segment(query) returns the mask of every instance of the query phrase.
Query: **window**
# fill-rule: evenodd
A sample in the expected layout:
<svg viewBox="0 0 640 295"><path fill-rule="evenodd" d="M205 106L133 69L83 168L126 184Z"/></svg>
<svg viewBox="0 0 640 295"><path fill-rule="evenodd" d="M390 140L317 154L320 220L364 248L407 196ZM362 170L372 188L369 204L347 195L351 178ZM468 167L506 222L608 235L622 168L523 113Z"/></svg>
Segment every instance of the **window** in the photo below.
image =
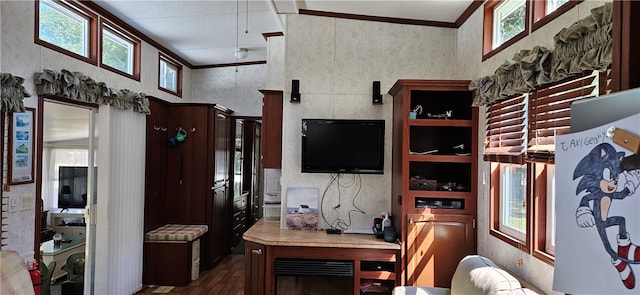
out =
<svg viewBox="0 0 640 295"><path fill-rule="evenodd" d="M529 1L525 0L490 0L485 4L484 15L483 61L484 60L519 40L528 34L528 11Z"/></svg>
<svg viewBox="0 0 640 295"><path fill-rule="evenodd" d="M180 65L166 56L160 53L159 64L159 89L170 93L181 97L182 68Z"/></svg>
<svg viewBox="0 0 640 295"><path fill-rule="evenodd" d="M526 231L527 217L526 204L527 172L526 165L500 164L500 217L499 230L520 241L525 242L527 229Z"/></svg>
<svg viewBox="0 0 640 295"><path fill-rule="evenodd" d="M525 0L509 0L507 1L503 1L494 8L493 21L493 49L501 45L521 32L523 32L525 28Z"/></svg>
<svg viewBox="0 0 640 295"><path fill-rule="evenodd" d="M82 7L77 5L72 2L55 2L47 0L36 1L36 43L52 49L86 61L95 64L96 59L95 32L97 20L97 16Z"/></svg>
<svg viewBox="0 0 640 295"><path fill-rule="evenodd" d="M541 27L552 20L561 15L584 0L533 0L533 9L532 30L534 31Z"/></svg>
<svg viewBox="0 0 640 295"><path fill-rule="evenodd" d="M546 12L545 15L547 15L556 10L561 6L570 1L568 0L548 0L544 3L546 3L545 12Z"/></svg>
<svg viewBox="0 0 640 295"><path fill-rule="evenodd" d="M105 68L139 81L140 79L140 41L132 36L118 29L113 25L103 20L101 24L102 29L101 48L101 66Z"/></svg>
<svg viewBox="0 0 640 295"><path fill-rule="evenodd" d="M490 194L491 206L491 223L490 234L515 247L522 248L527 248L528 208L527 204L528 188L528 166L525 162L525 148L527 141L527 110L528 96L527 94L507 99L493 104L487 108L486 140L484 160L491 162Z"/></svg>
<svg viewBox="0 0 640 295"><path fill-rule="evenodd" d="M606 93L606 72L587 71L536 90L530 94L499 101L489 106L487 110L487 130L484 160L491 162L490 196L491 206L491 235L534 256L540 260L550 264L554 264L555 242L555 137L569 132L571 104L576 101L593 97Z"/></svg>

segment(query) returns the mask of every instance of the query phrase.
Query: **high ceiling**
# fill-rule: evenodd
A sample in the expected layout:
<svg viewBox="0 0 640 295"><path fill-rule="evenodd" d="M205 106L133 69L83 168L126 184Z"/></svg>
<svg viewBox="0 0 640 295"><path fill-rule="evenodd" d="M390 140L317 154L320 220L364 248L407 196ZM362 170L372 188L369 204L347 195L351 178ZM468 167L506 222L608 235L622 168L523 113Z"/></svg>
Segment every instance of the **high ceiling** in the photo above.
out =
<svg viewBox="0 0 640 295"><path fill-rule="evenodd" d="M99 0L94 2L172 52L193 66L225 65L231 63L265 61L267 57L267 43L262 34L284 32L284 22L282 16L288 14L296 14L301 10L414 20L454 23L472 3L473 0L362 0L352 1L330 0L303 0L299 1L289 0L193 0L175 1L169 0L153 1L131 0ZM248 48L248 57L239 60L235 55L236 48Z"/></svg>
<svg viewBox="0 0 640 295"><path fill-rule="evenodd" d="M150 39L171 51L192 66L206 66L265 61L267 57L267 42L262 34L269 33L284 33L284 22L281 16L298 13L302 10L312 13L329 13L390 18L404 20L432 21L454 24L474 0L363 0L353 1L331 0L230 0L160 0L156 1L136 0L99 0L93 2L144 34ZM45 142L62 142L69 143L78 139L87 139L88 131L89 111L80 112L74 107L50 103L46 105L44 138ZM234 54L237 47L249 49L247 59L237 59Z"/></svg>

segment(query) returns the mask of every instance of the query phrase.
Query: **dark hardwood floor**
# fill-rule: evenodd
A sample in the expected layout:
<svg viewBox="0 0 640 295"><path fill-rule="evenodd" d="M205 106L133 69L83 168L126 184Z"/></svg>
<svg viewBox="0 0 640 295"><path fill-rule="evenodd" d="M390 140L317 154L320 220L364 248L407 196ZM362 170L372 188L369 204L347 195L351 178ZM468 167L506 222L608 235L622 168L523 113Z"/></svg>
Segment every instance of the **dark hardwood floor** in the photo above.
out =
<svg viewBox="0 0 640 295"><path fill-rule="evenodd" d="M212 269L201 273L198 279L183 287L176 287L167 293L157 293L161 290L159 286L145 286L138 294L145 294L149 295L166 294L197 295L217 294L234 295L244 295L244 255L234 253L225 257L219 264Z"/></svg>

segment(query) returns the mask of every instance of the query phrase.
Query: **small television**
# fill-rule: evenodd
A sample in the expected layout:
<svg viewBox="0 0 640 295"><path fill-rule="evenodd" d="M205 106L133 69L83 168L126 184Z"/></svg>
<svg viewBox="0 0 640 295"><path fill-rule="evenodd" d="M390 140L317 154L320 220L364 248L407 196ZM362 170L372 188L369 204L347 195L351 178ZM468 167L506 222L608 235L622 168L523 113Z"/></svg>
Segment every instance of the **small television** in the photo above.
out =
<svg viewBox="0 0 640 295"><path fill-rule="evenodd" d="M88 168L80 166L59 166L58 191L58 208L85 208L87 203L87 192ZM97 173L97 168L93 170Z"/></svg>
<svg viewBox="0 0 640 295"><path fill-rule="evenodd" d="M364 174L384 174L384 146L385 120L324 119L302 119L301 172L318 173L341 173Z"/></svg>

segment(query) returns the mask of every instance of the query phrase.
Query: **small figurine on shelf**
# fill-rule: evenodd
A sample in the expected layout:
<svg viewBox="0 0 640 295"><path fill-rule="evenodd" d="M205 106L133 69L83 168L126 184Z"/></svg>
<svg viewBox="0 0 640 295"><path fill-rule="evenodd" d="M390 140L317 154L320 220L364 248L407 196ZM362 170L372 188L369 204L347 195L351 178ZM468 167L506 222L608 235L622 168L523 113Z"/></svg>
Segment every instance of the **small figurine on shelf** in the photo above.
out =
<svg viewBox="0 0 640 295"><path fill-rule="evenodd" d="M451 117L452 117L452 110L447 110L449 111L445 111L445 113L439 114L433 114L429 113L426 115L430 118L440 118L447 119Z"/></svg>
<svg viewBox="0 0 640 295"><path fill-rule="evenodd" d="M423 110L423 107L420 105L416 105L410 112L410 119L416 119L417 117L417 115L422 114Z"/></svg>

